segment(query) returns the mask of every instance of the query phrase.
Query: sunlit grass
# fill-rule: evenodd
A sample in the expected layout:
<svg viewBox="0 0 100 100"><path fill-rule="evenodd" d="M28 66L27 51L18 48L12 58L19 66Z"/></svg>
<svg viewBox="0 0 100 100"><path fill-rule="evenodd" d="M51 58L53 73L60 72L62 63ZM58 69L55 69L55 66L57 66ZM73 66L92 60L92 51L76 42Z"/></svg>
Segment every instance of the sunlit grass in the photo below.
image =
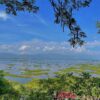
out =
<svg viewBox="0 0 100 100"><path fill-rule="evenodd" d="M97 74L99 77L100 73L100 65L84 64L80 64L82 65L77 65L73 66L60 70L57 72L54 73L57 74L61 74L62 73L63 74L67 72L68 73L72 72L78 74L79 74L83 72L88 72L92 74Z"/></svg>
<svg viewBox="0 0 100 100"><path fill-rule="evenodd" d="M18 74L14 74L4 71L4 76L18 77L21 78L33 78L31 77L35 76L48 75L48 74L50 70L48 69L42 70L44 69L34 69L36 70L23 69L22 73L17 75Z"/></svg>
<svg viewBox="0 0 100 100"><path fill-rule="evenodd" d="M22 74L25 75L36 75L34 76L43 75L48 75L48 72L51 70L47 69L43 70L44 69L37 69L33 70L25 69Z"/></svg>
<svg viewBox="0 0 100 100"><path fill-rule="evenodd" d="M7 63L8 67L12 67L16 65L14 64L8 64Z"/></svg>

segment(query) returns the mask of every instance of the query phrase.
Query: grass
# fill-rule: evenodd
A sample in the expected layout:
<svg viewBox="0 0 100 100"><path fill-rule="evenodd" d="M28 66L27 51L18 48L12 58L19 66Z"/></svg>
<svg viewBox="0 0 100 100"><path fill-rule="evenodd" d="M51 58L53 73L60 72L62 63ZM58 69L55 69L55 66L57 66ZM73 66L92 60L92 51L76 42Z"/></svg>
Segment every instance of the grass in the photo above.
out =
<svg viewBox="0 0 100 100"><path fill-rule="evenodd" d="M38 69L34 70L24 69L22 73L18 75L9 73L10 72L5 72L5 70L3 75L6 76L16 77L23 78L33 78L31 77L35 76L48 75L49 69L41 70L43 69Z"/></svg>
<svg viewBox="0 0 100 100"><path fill-rule="evenodd" d="M88 72L92 74L95 74L99 76L100 74L100 65L84 64L80 64L82 65L77 65L70 67L60 70L57 72L54 73L57 74L63 74L67 72L68 73L72 72L76 74L79 74L83 72Z"/></svg>
<svg viewBox="0 0 100 100"><path fill-rule="evenodd" d="M15 65L15 64L6 64L10 67L16 66Z"/></svg>
<svg viewBox="0 0 100 100"><path fill-rule="evenodd" d="M87 74L82 73L83 72L89 71L89 73L98 74L100 75L99 69L100 71L100 65L82 64L81 65L77 65L63 69L64 70L60 70L57 72L54 73L60 74L55 77L53 77L45 79L35 79L37 78L31 79L33 80L24 84L19 83L11 81L9 81L9 86L11 85L12 88L10 89L8 93L8 97L6 98L12 97L10 96L9 95L9 93L12 93L10 94L11 95L14 90L13 94L14 93L18 93L19 97L15 95L15 97L18 99L9 99L12 100L19 100L20 95L21 96L25 96L24 97L28 96L29 99L26 100L51 100L52 100L51 98L54 92L59 91L64 91L68 92L70 91L76 94L79 99L80 100L82 99L83 95L87 97L96 97L100 98L100 86L99 88L100 82L100 78L96 77L95 78L90 76L90 77L87 78L86 75L88 76L88 72ZM38 69L34 70L24 69L23 72L23 74L19 75L9 74L11 73L0 71L1 77L0 79L2 79L0 83L1 85L5 83L3 82L7 83L4 89L4 86L2 91L5 91L5 89L9 89L8 86L8 82L5 82L5 79L2 83L3 78L2 77L3 73L5 77L6 76L19 77L23 77L27 78L35 74L35 72L37 76L38 75L44 74L49 72L49 69L44 70ZM80 76L71 75L66 73L73 72L79 74L81 72ZM0 100L5 100L3 99L1 99L0 97ZM50 97L48 99L46 97ZM31 97L32 99L29 98ZM3 98L3 96L1 97ZM84 98L83 100L85 100ZM96 84L93 84L94 83ZM44 98L45 96L45 99Z"/></svg>
<svg viewBox="0 0 100 100"><path fill-rule="evenodd" d="M47 69L43 70L41 69L37 69L33 70L25 69L23 73L25 75L32 75L37 76L44 75L48 75L48 72L51 70Z"/></svg>
<svg viewBox="0 0 100 100"><path fill-rule="evenodd" d="M54 74L61 74L73 72L74 73L77 75L83 72L89 72L91 74L97 75L99 78L100 74L100 64L96 65L88 64L79 64L81 65L77 65L66 68L53 73ZM32 70L28 69L22 69L22 73L20 75L12 74L8 72L4 72L4 76L18 77L21 78L32 78L34 76L48 75L48 74L50 70L48 69L44 69L44 70L39 68L37 69ZM13 66L13 64L8 65L11 66Z"/></svg>

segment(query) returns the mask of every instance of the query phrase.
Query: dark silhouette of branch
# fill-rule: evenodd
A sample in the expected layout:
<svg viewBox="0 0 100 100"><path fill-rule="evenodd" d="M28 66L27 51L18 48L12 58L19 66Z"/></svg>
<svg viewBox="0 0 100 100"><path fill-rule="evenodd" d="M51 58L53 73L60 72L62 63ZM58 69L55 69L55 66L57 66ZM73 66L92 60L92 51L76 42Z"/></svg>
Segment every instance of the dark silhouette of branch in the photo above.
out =
<svg viewBox="0 0 100 100"><path fill-rule="evenodd" d="M0 0L0 4L5 5L6 9L6 12L9 14L17 15L17 12L20 11L27 11L35 13L38 11L39 7L35 6L35 0Z"/></svg>
<svg viewBox="0 0 100 100"><path fill-rule="evenodd" d="M86 35L81 29L77 23L74 17L73 16L73 11L76 10L77 10L82 7L86 7L89 6L89 5L92 0L49 0L54 10L55 20L53 21L57 24L61 24L61 26L64 32L65 27L69 28L71 37L69 40L70 44L74 47L77 45L81 45L80 46L84 44L84 42L83 38L87 37L86 36ZM6 11L8 14L12 14L17 15L17 12L20 11L27 11L35 13L39 10L39 6L38 8L35 4L35 0L0 0L0 4L5 5L6 9Z"/></svg>
<svg viewBox="0 0 100 100"><path fill-rule="evenodd" d="M86 7L89 6L89 5L91 1L92 0L50 0L50 2L54 10L55 17L55 21L53 21L57 24L61 24L61 26L64 32L64 28L67 27L68 27L70 31L71 37L69 40L70 44L74 47L78 44L79 46L80 44L80 46L84 44L84 41L82 39L86 37L86 35L81 29L77 23L74 17L73 16L73 11L76 10L77 10L82 7Z"/></svg>
<svg viewBox="0 0 100 100"><path fill-rule="evenodd" d="M96 26L98 28L98 32L100 35L100 21L97 21Z"/></svg>

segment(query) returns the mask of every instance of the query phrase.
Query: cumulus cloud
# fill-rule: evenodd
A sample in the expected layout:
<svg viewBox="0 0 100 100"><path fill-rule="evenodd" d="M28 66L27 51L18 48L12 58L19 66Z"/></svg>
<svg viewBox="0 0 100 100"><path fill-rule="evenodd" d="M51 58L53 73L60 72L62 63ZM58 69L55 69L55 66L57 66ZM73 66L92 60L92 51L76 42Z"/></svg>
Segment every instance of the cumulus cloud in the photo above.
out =
<svg viewBox="0 0 100 100"><path fill-rule="evenodd" d="M0 11L0 19L6 20L9 19L8 14L7 16L6 12L2 11Z"/></svg>
<svg viewBox="0 0 100 100"><path fill-rule="evenodd" d="M100 46L100 41L94 40L93 42L89 42L86 44L90 47L96 47Z"/></svg>
<svg viewBox="0 0 100 100"><path fill-rule="evenodd" d="M89 42L83 46L82 47L72 48L69 44L69 43L64 41L62 42L45 41L44 41L35 39L31 41L27 41L15 44L8 44L10 45L6 44L0 44L0 52L7 52L21 54L31 54L46 53L53 53L72 55L76 54L79 55L95 55L100 56L100 51L99 53L100 45L100 41L97 41Z"/></svg>
<svg viewBox="0 0 100 100"><path fill-rule="evenodd" d="M87 48L83 46L83 47L71 48L71 51L78 52L79 53L88 51L85 49Z"/></svg>
<svg viewBox="0 0 100 100"><path fill-rule="evenodd" d="M23 45L20 47L19 48L20 51L24 51L28 49L30 47L27 45Z"/></svg>

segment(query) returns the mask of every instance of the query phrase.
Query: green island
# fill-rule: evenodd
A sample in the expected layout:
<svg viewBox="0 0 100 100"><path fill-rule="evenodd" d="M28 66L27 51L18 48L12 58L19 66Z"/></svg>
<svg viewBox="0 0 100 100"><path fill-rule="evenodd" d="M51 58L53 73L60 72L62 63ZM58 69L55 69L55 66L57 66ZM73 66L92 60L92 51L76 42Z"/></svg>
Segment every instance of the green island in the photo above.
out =
<svg viewBox="0 0 100 100"><path fill-rule="evenodd" d="M68 92L73 93L76 95L75 99L68 98L68 100L99 100L100 96L100 76L99 78L100 72L100 65L82 64L81 65L77 65L60 70L58 72L54 72L55 76L56 77L49 77L45 79L33 78L32 81L28 82L24 84L23 84L16 82L8 80L4 78L6 76L19 77L21 78L22 76L18 75L20 76L15 75L2 71L0 71L0 100L36 100L55 100L54 98L57 93L63 91L64 91ZM27 75L23 77L29 78L26 76L31 75L29 76L35 75L39 75L46 74L50 71L48 69L46 70L39 70L41 69L35 70L30 70L26 69L28 70L24 70L23 74L25 75L25 74ZM93 74L98 75L96 76L92 76ZM57 99L60 100L66 100L64 99ZM35 73L40 73L38 74L33 74Z"/></svg>
<svg viewBox="0 0 100 100"><path fill-rule="evenodd" d="M40 69L31 70L29 69L23 69L21 73L22 74L13 74L5 71L3 72L4 76L18 77L23 78L33 78L31 77L35 76L48 75L48 72L51 70L47 69L44 70Z"/></svg>
<svg viewBox="0 0 100 100"><path fill-rule="evenodd" d="M31 75L29 76L33 75L38 76L38 75L42 75L43 74L48 75L49 69L42 70L42 69L28 70L30 69L24 69L24 70L23 74L26 75Z"/></svg>

